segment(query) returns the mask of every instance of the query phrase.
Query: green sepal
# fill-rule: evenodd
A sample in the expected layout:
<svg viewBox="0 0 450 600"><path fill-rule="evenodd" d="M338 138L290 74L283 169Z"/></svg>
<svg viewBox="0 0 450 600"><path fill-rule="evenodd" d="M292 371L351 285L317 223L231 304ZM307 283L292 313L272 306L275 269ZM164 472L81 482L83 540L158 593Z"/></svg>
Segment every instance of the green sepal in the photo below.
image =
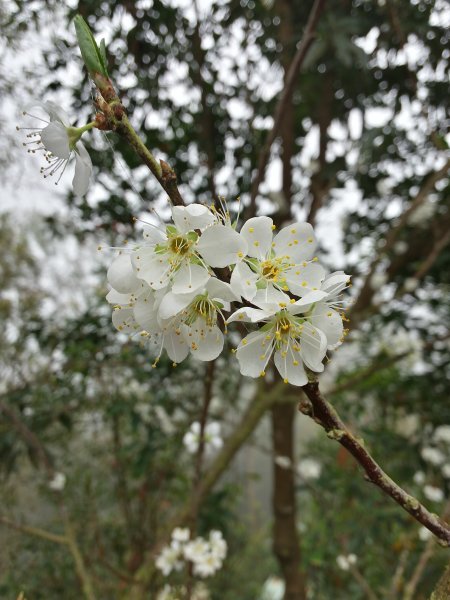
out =
<svg viewBox="0 0 450 600"><path fill-rule="evenodd" d="M191 231L186 234L187 239L188 239L195 242L197 241L199 236L198 235L195 231Z"/></svg>
<svg viewBox="0 0 450 600"><path fill-rule="evenodd" d="M166 228L166 232L168 236L173 235L178 235L178 231L175 226L171 225L167 225Z"/></svg>
<svg viewBox="0 0 450 600"><path fill-rule="evenodd" d="M258 290L262 289L266 289L268 284L267 285L267 281L263 279L261 279L256 283L256 287Z"/></svg>
<svg viewBox="0 0 450 600"><path fill-rule="evenodd" d="M106 56L103 42L103 55L96 42L88 25L81 15L76 15L74 21L78 43L79 45L83 60L90 74L101 73L104 77L108 77L106 66Z"/></svg>

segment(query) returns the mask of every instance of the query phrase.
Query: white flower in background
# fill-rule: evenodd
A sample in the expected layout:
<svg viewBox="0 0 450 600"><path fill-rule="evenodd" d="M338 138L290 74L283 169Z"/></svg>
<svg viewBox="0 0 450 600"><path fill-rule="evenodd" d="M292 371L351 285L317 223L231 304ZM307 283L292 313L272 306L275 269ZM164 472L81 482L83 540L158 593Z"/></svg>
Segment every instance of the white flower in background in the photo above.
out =
<svg viewBox="0 0 450 600"><path fill-rule="evenodd" d="M301 477L306 480L313 480L319 478L322 470L322 466L320 462L312 458L305 458L300 460L297 467L298 472Z"/></svg>
<svg viewBox="0 0 450 600"><path fill-rule="evenodd" d="M404 287L405 291L410 292L411 292L415 291L419 284L418 278L410 277L405 279L404 283Z"/></svg>
<svg viewBox="0 0 450 600"><path fill-rule="evenodd" d="M357 556L354 554L350 554L346 555L339 555L336 559L338 566L341 570L346 571L350 570L351 566L355 565L357 561Z"/></svg>
<svg viewBox="0 0 450 600"><path fill-rule="evenodd" d="M444 499L444 492L439 488L435 486L429 485L425 485L423 489L424 494L427 499L434 502L442 502Z"/></svg>
<svg viewBox="0 0 450 600"><path fill-rule="evenodd" d="M413 479L416 484L421 486L422 485L425 483L425 473L424 475L423 471L419 471L414 474Z"/></svg>
<svg viewBox="0 0 450 600"><path fill-rule="evenodd" d="M71 157L75 155L75 173L72 182L74 193L79 196L85 195L88 189L92 170L92 164L89 154L80 140L83 133L95 127L93 122L81 127L72 127L68 116L63 109L51 102L34 102L31 108L41 108L48 116L49 120L34 115L24 110L24 114L42 123L38 127L26 128L29 132L26 137L31 141L24 143L30 153L42 152L48 166L40 168L44 178L59 174L55 183L58 184L64 172Z"/></svg>
<svg viewBox="0 0 450 600"><path fill-rule="evenodd" d="M179 571L183 568L182 553L182 549L177 545L165 546L157 557L155 561L155 565L165 576L169 575L173 571Z"/></svg>
<svg viewBox="0 0 450 600"><path fill-rule="evenodd" d="M292 463L291 459L287 456L281 456L281 455L275 457L274 461L277 466L283 469L289 469L292 467Z"/></svg>
<svg viewBox="0 0 450 600"><path fill-rule="evenodd" d="M183 553L184 558L189 561L193 563L200 563L209 552L209 544L203 537L198 537L193 540L189 542L184 546Z"/></svg>
<svg viewBox="0 0 450 600"><path fill-rule="evenodd" d="M321 330L314 326L303 316L297 316L311 307L315 300L322 298L324 293L319 291L311 292L304 298L296 301L282 292L273 289L269 296L266 290L260 290L252 301L257 308L245 308L239 309L229 317L228 322L237 321L258 323L265 322L264 326L256 332L251 333L240 342L236 352L242 374L252 377L264 376L266 367L273 353L275 366L285 382L300 386L305 385L308 381L303 363L313 371L320 372L324 369L322 362L327 348L327 338Z"/></svg>
<svg viewBox="0 0 450 600"><path fill-rule="evenodd" d="M446 463L448 464L443 465L441 469L442 474L445 479L450 479L450 463Z"/></svg>
<svg viewBox="0 0 450 600"><path fill-rule="evenodd" d="M376 291L383 287L387 282L388 278L385 272L380 272L375 274L371 277L370 281L370 285L372 289Z"/></svg>
<svg viewBox="0 0 450 600"><path fill-rule="evenodd" d="M66 482L66 478L65 474L60 472L55 472L51 480L49 481L48 486L51 490L56 491L61 491L64 489Z"/></svg>
<svg viewBox="0 0 450 600"><path fill-rule="evenodd" d="M189 528L182 528L177 527L173 531L171 536L173 541L179 542L182 543L189 541L190 537L190 532Z"/></svg>
<svg viewBox="0 0 450 600"><path fill-rule="evenodd" d="M426 227L428 221L432 218L436 211L437 203L431 201L428 199L424 202L408 217L407 222L409 225L421 227Z"/></svg>
<svg viewBox="0 0 450 600"><path fill-rule="evenodd" d="M271 218L266 216L252 218L245 222L240 232L241 237L247 242L247 258L242 257L241 261L237 263L232 274L230 283L236 294L250 301L255 297L257 290L268 286L272 286L280 290L290 290L295 293L290 284L295 287L301 274L304 280L308 278L308 273L305 269L316 248L316 239L311 225L307 223L296 223L284 228L273 238L273 231L275 227Z"/></svg>
<svg viewBox="0 0 450 600"><path fill-rule="evenodd" d="M398 255L404 254L408 249L408 245L405 241L401 240L395 243L393 248L395 253Z"/></svg>
<svg viewBox="0 0 450 600"><path fill-rule="evenodd" d="M443 464L446 458L444 454L439 449L431 447L424 447L421 451L421 455L423 459L433 465L438 466Z"/></svg>
<svg viewBox="0 0 450 600"><path fill-rule="evenodd" d="M221 435L221 426L219 422L213 421L205 425L203 437L204 441L204 449L207 454L216 449L220 449L223 445L223 441ZM200 445L201 435L201 427L199 422L194 422L185 434L183 438L183 443L190 454L196 454Z"/></svg>
<svg viewBox="0 0 450 600"><path fill-rule="evenodd" d="M436 428L434 432L433 437L434 441L438 443L441 442L445 443L450 444L450 425L441 425Z"/></svg>
<svg viewBox="0 0 450 600"><path fill-rule="evenodd" d="M421 541L426 541L432 538L433 536L433 534L426 528L422 526L423 527L420 527L418 531L418 535Z"/></svg>
<svg viewBox="0 0 450 600"><path fill-rule="evenodd" d="M223 536L221 531L217 530L211 530L209 537L209 541L211 553L219 559L223 561L226 557L227 553L227 544Z"/></svg>
<svg viewBox="0 0 450 600"><path fill-rule="evenodd" d="M279 577L275 576L271 576L265 581L260 598L260 600L283 600L285 593L285 584L283 580Z"/></svg>

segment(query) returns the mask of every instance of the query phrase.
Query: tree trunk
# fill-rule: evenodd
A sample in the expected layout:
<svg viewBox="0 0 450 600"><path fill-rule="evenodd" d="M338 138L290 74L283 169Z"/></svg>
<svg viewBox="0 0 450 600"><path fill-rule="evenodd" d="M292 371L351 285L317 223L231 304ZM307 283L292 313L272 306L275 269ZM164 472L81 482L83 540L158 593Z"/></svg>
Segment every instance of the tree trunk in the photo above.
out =
<svg viewBox="0 0 450 600"><path fill-rule="evenodd" d="M274 482L273 505L274 519L273 548L280 565L286 587L284 600L306 600L306 593L304 579L300 564L301 558L300 547L297 528L294 472L292 466L294 462L294 426L296 411L294 404L281 404L273 406L272 415L273 450L274 457L285 457L291 460L291 467L284 468L274 463Z"/></svg>

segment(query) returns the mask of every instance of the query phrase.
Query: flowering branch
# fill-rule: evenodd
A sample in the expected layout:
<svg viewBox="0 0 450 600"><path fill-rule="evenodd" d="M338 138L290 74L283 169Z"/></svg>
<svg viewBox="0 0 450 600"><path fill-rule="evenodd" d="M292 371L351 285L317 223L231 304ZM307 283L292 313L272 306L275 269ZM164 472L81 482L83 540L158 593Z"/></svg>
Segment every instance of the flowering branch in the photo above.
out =
<svg viewBox="0 0 450 600"><path fill-rule="evenodd" d="M295 84L302 65L306 57L308 51L315 37L315 32L318 21L324 7L325 0L315 0L314 4L309 15L304 34L297 51L290 65L285 81L285 85L280 98L276 106L274 117L274 123L259 154L259 158L257 172L252 184L249 212L251 216L256 214L256 198L261 184L264 179L266 169L270 156L270 150L275 140L279 133L286 107L292 97Z"/></svg>
<svg viewBox="0 0 450 600"><path fill-rule="evenodd" d="M337 441L351 453L364 470L366 479L373 483L400 505L406 511L437 537L444 546L450 546L450 527L437 516L431 513L415 498L407 493L386 474L366 449L363 441L352 434L343 422L332 405L321 395L317 381L312 381L302 388L307 397L299 403L299 411L314 419L327 433L328 437Z"/></svg>

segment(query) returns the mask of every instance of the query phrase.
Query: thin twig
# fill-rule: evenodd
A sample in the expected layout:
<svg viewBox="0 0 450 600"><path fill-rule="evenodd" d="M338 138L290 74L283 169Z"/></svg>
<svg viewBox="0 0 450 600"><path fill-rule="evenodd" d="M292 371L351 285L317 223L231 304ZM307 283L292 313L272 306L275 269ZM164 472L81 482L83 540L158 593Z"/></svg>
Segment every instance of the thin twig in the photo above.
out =
<svg viewBox="0 0 450 600"><path fill-rule="evenodd" d="M366 449L363 441L352 434L343 422L334 408L321 394L317 381L312 381L302 388L307 397L299 403L299 410L316 421L327 433L328 437L337 441L351 453L364 470L367 480L373 483L389 496L418 521L435 535L444 546L450 546L450 526L426 509L419 501L404 490L386 474Z"/></svg>
<svg viewBox="0 0 450 600"><path fill-rule="evenodd" d="M68 545L68 539L64 536L58 535L36 527L28 525L25 525L14 522L3 516L0 516L0 523L10 528L35 537L38 537L47 541L53 542L59 544Z"/></svg>
<svg viewBox="0 0 450 600"><path fill-rule="evenodd" d="M361 572L359 571L357 567L353 565L350 568L350 572L361 588L364 592L368 600L378 600L377 596L371 588L368 582Z"/></svg>

